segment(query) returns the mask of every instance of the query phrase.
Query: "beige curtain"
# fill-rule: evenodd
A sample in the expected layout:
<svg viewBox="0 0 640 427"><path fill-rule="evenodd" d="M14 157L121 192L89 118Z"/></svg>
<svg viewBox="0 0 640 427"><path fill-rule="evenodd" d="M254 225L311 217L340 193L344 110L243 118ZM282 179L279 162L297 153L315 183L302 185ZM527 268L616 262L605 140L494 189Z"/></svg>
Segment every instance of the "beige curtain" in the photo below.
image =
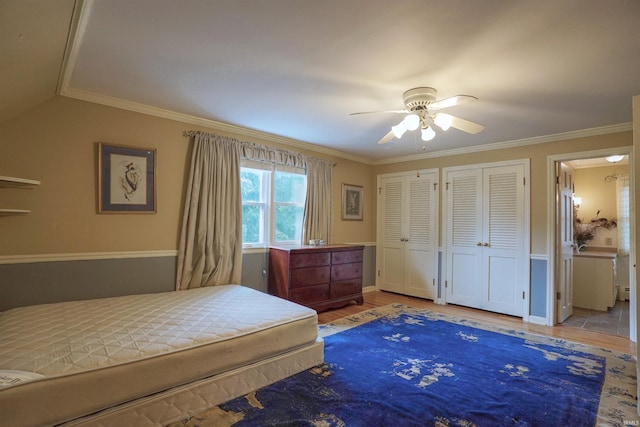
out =
<svg viewBox="0 0 640 427"><path fill-rule="evenodd" d="M242 264L242 206L240 182L240 153L241 147L234 139L200 132L188 132L193 141L193 148L190 173L185 203L181 235L179 244L176 289L178 290L233 283L240 283Z"/></svg>
<svg viewBox="0 0 640 427"><path fill-rule="evenodd" d="M304 213L302 242L305 243L311 239L324 240L329 244L331 216L332 169L334 164L326 160L307 157L306 162L307 188L307 194Z"/></svg>

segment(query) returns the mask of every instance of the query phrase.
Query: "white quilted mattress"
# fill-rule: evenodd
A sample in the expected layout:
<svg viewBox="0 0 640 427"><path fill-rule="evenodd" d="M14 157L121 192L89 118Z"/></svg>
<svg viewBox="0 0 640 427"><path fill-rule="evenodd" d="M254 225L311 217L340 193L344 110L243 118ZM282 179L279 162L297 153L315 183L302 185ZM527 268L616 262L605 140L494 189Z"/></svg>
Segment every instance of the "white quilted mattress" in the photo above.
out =
<svg viewBox="0 0 640 427"><path fill-rule="evenodd" d="M16 308L0 314L0 419L12 425L45 425L63 422L147 395L218 374L313 343L317 337L317 316L314 310L238 285L226 285L175 292L130 296Z"/></svg>

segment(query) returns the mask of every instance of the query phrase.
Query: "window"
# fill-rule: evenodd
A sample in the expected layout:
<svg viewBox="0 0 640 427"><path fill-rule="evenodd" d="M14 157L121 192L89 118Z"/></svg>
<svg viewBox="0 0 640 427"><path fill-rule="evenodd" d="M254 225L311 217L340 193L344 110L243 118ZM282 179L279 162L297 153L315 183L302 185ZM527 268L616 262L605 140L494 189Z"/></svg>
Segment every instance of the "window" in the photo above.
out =
<svg viewBox="0 0 640 427"><path fill-rule="evenodd" d="M303 217L306 194L306 177L304 170L300 169L247 161L243 161L241 169L241 183L243 210L242 227L243 246L264 246L268 244L301 243Z"/></svg>

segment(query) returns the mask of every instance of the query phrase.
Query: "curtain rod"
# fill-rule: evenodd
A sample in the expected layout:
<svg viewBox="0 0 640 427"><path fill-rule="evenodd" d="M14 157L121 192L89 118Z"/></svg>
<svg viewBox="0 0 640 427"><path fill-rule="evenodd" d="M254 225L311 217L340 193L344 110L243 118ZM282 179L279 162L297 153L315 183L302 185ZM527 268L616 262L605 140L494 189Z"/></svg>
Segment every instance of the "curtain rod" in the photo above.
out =
<svg viewBox="0 0 640 427"><path fill-rule="evenodd" d="M237 139L233 137L222 136L217 134L208 132L191 130L183 130L183 136L188 137L192 137L200 134L208 136L214 136L219 137L228 138L232 141L239 144L252 144L256 146L263 146L273 150L280 151L286 153L290 153L297 156L301 156L305 159L322 162L330 163L332 167L336 167L337 163L325 158L306 155L295 151L279 148L273 147L266 144L263 144L250 141L242 141Z"/></svg>

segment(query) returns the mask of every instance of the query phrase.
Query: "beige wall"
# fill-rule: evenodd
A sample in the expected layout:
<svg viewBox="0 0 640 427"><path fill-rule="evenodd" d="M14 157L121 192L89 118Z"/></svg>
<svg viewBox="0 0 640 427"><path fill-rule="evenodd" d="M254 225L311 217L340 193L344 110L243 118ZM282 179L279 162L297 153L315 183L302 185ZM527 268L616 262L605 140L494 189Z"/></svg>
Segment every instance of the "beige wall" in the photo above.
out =
<svg viewBox="0 0 640 427"><path fill-rule="evenodd" d="M377 166L375 170L375 174L380 174L411 170L437 168L496 162L519 159L530 159L531 199L531 253L546 254L547 216L547 156L576 152L589 151L617 147L627 147L632 145L632 131L619 133L540 144L497 150L486 151L453 156L432 158Z"/></svg>
<svg viewBox="0 0 640 427"><path fill-rule="evenodd" d="M0 189L0 207L30 209L32 214L0 217L0 255L16 255L169 250L177 249L186 177L189 159L189 140L181 134L185 130L198 129L215 132L215 130L58 96L0 124L0 175L41 180L41 185L32 190ZM157 148L157 214L97 214L96 201L97 174L96 145L98 141L115 144ZM331 158L338 163L334 170L333 242L366 242L375 240L374 200L370 193L376 182L372 178L371 166L339 158ZM342 182L365 186L365 208L363 222L340 220L340 195ZM241 139L248 139L240 135L231 135ZM311 152L316 157L328 157Z"/></svg>
<svg viewBox="0 0 640 427"><path fill-rule="evenodd" d="M189 140L181 134L184 130L199 129L216 132L211 129L58 96L0 124L0 175L15 176L40 180L42 185L32 190L0 189L0 206L33 210L30 215L0 217L0 255L169 250L177 249L178 238L189 152ZM632 131L614 134L513 148L374 166L306 151L314 156L330 158L336 162L333 177L332 242L373 242L376 238L376 180L378 174L427 168L435 168L527 158L531 158L531 203L532 253L546 253L547 156L558 154L632 145ZM100 215L96 213L96 145L98 141L132 146L157 148L158 213L154 215L143 214L129 215L116 214ZM362 185L364 189L364 221L341 221L341 187L343 183ZM246 140L242 135L231 135Z"/></svg>
<svg viewBox="0 0 640 427"><path fill-rule="evenodd" d="M596 216L596 212L599 211L598 218L617 218L617 203L616 180L605 181L604 177L615 175L628 174L628 168L625 164L624 166L614 166L576 169L574 172L575 195L582 198L581 206L578 211L580 218L585 221L589 221Z"/></svg>
<svg viewBox="0 0 640 427"><path fill-rule="evenodd" d="M604 177L610 177L613 175L629 175L628 169L628 165L617 165L613 166L577 169L573 172L575 188L575 194L582 199L580 207L577 210L578 216L584 225L588 223L596 217L596 213L600 211L596 218L602 218L613 219L617 218L617 191L616 180L610 178L606 181ZM589 246L604 247L617 247L617 229L608 229L600 228L595 234L594 238L589 242ZM611 240L607 245L607 239Z"/></svg>

